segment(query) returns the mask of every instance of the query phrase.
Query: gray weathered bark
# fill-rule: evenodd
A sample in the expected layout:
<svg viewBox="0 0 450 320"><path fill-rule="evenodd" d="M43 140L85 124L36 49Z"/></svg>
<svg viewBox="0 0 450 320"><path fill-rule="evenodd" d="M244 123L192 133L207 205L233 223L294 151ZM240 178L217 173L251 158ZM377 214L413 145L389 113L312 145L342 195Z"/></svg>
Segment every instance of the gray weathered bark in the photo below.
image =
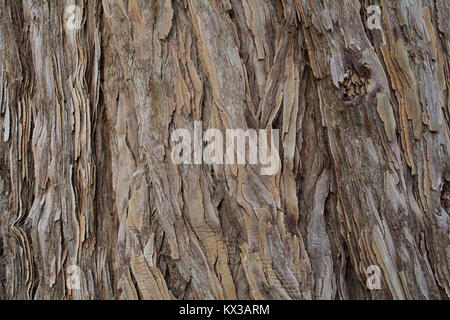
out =
<svg viewBox="0 0 450 320"><path fill-rule="evenodd" d="M0 299L448 299L450 295L450 251L449 228L450 181L449 154L449 2L445 0L341 0L116 0L90 1L0 0L0 276ZM171 159L171 133L182 127L192 132L195 120L203 121L203 129L279 129L281 169L275 176L260 175L259 165L175 165ZM78 5L82 13L81 29L69 29L64 11L67 5ZM373 264L381 269L381 289L368 290L366 270ZM369 5L381 6L381 30L367 27ZM67 283L79 275L80 289Z"/></svg>

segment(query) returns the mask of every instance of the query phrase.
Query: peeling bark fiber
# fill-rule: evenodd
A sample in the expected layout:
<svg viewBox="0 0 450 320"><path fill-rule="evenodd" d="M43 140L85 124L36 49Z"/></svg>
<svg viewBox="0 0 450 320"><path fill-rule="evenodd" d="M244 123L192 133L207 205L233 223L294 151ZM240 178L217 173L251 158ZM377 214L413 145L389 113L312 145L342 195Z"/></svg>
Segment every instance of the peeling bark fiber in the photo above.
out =
<svg viewBox="0 0 450 320"><path fill-rule="evenodd" d="M449 113L450 1L441 0L0 0L0 299L445 299L450 299L450 146ZM236 162L217 155L226 150L236 152ZM238 142L227 139L234 132ZM275 164L274 173L266 167Z"/></svg>

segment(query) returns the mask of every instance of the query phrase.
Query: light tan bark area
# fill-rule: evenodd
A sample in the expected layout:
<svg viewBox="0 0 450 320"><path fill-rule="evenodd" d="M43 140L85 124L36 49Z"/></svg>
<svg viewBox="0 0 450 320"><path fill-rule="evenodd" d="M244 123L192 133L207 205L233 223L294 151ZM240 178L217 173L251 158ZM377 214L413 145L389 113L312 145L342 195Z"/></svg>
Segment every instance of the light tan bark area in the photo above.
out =
<svg viewBox="0 0 450 320"><path fill-rule="evenodd" d="M449 100L450 8L447 0L121 0L85 1L0 0L0 287L0 299L448 299L450 295L450 240L449 235L450 175ZM173 131L183 128L194 134L194 121L201 121L204 129L278 129L281 169L274 175L262 175L258 164L206 164L176 165L171 158ZM81 29L69 29L65 9L72 4L81 9ZM378 266L381 271L381 288L372 291L366 284L368 266ZM368 29L369 5L381 8L381 29Z"/></svg>

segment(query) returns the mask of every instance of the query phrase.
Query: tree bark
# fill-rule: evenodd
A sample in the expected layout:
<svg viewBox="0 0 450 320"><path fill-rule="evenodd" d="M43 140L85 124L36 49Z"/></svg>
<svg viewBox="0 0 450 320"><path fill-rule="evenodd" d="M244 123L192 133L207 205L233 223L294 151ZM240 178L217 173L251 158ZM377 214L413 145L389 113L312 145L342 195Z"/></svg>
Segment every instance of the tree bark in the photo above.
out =
<svg viewBox="0 0 450 320"><path fill-rule="evenodd" d="M449 2L445 0L341 0L116 0L90 1L0 0L0 295L0 299L448 299L450 295L450 251L449 228L450 181L449 96ZM204 129L279 129L280 171L270 177L260 174L261 165L175 164L170 158L175 142L170 138L176 129L194 130L194 121L201 121ZM81 9L81 28L69 29L65 9L72 4ZM368 28L369 5L381 8L381 29ZM367 284L370 266L380 269L381 286L373 291Z"/></svg>

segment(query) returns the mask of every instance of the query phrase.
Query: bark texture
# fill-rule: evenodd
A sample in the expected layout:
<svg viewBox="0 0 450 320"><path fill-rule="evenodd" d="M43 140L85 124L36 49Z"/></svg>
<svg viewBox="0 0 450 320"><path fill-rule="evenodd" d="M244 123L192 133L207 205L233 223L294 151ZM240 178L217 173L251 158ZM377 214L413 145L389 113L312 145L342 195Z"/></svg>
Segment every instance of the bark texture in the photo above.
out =
<svg viewBox="0 0 450 320"><path fill-rule="evenodd" d="M449 78L449 2L445 0L97 0L0 0L0 239L0 299L448 299L450 295L450 269L449 210L450 199ZM171 160L171 134L180 127L192 131L195 120L202 120L203 129L279 129L281 169L275 176L261 176L258 165L175 165ZM82 29L68 30L64 14L66 5L79 5L82 13ZM368 290L366 270L371 264L381 268L381 290ZM368 5L381 6L381 30L367 28ZM79 290L67 284L75 265L80 279Z"/></svg>

